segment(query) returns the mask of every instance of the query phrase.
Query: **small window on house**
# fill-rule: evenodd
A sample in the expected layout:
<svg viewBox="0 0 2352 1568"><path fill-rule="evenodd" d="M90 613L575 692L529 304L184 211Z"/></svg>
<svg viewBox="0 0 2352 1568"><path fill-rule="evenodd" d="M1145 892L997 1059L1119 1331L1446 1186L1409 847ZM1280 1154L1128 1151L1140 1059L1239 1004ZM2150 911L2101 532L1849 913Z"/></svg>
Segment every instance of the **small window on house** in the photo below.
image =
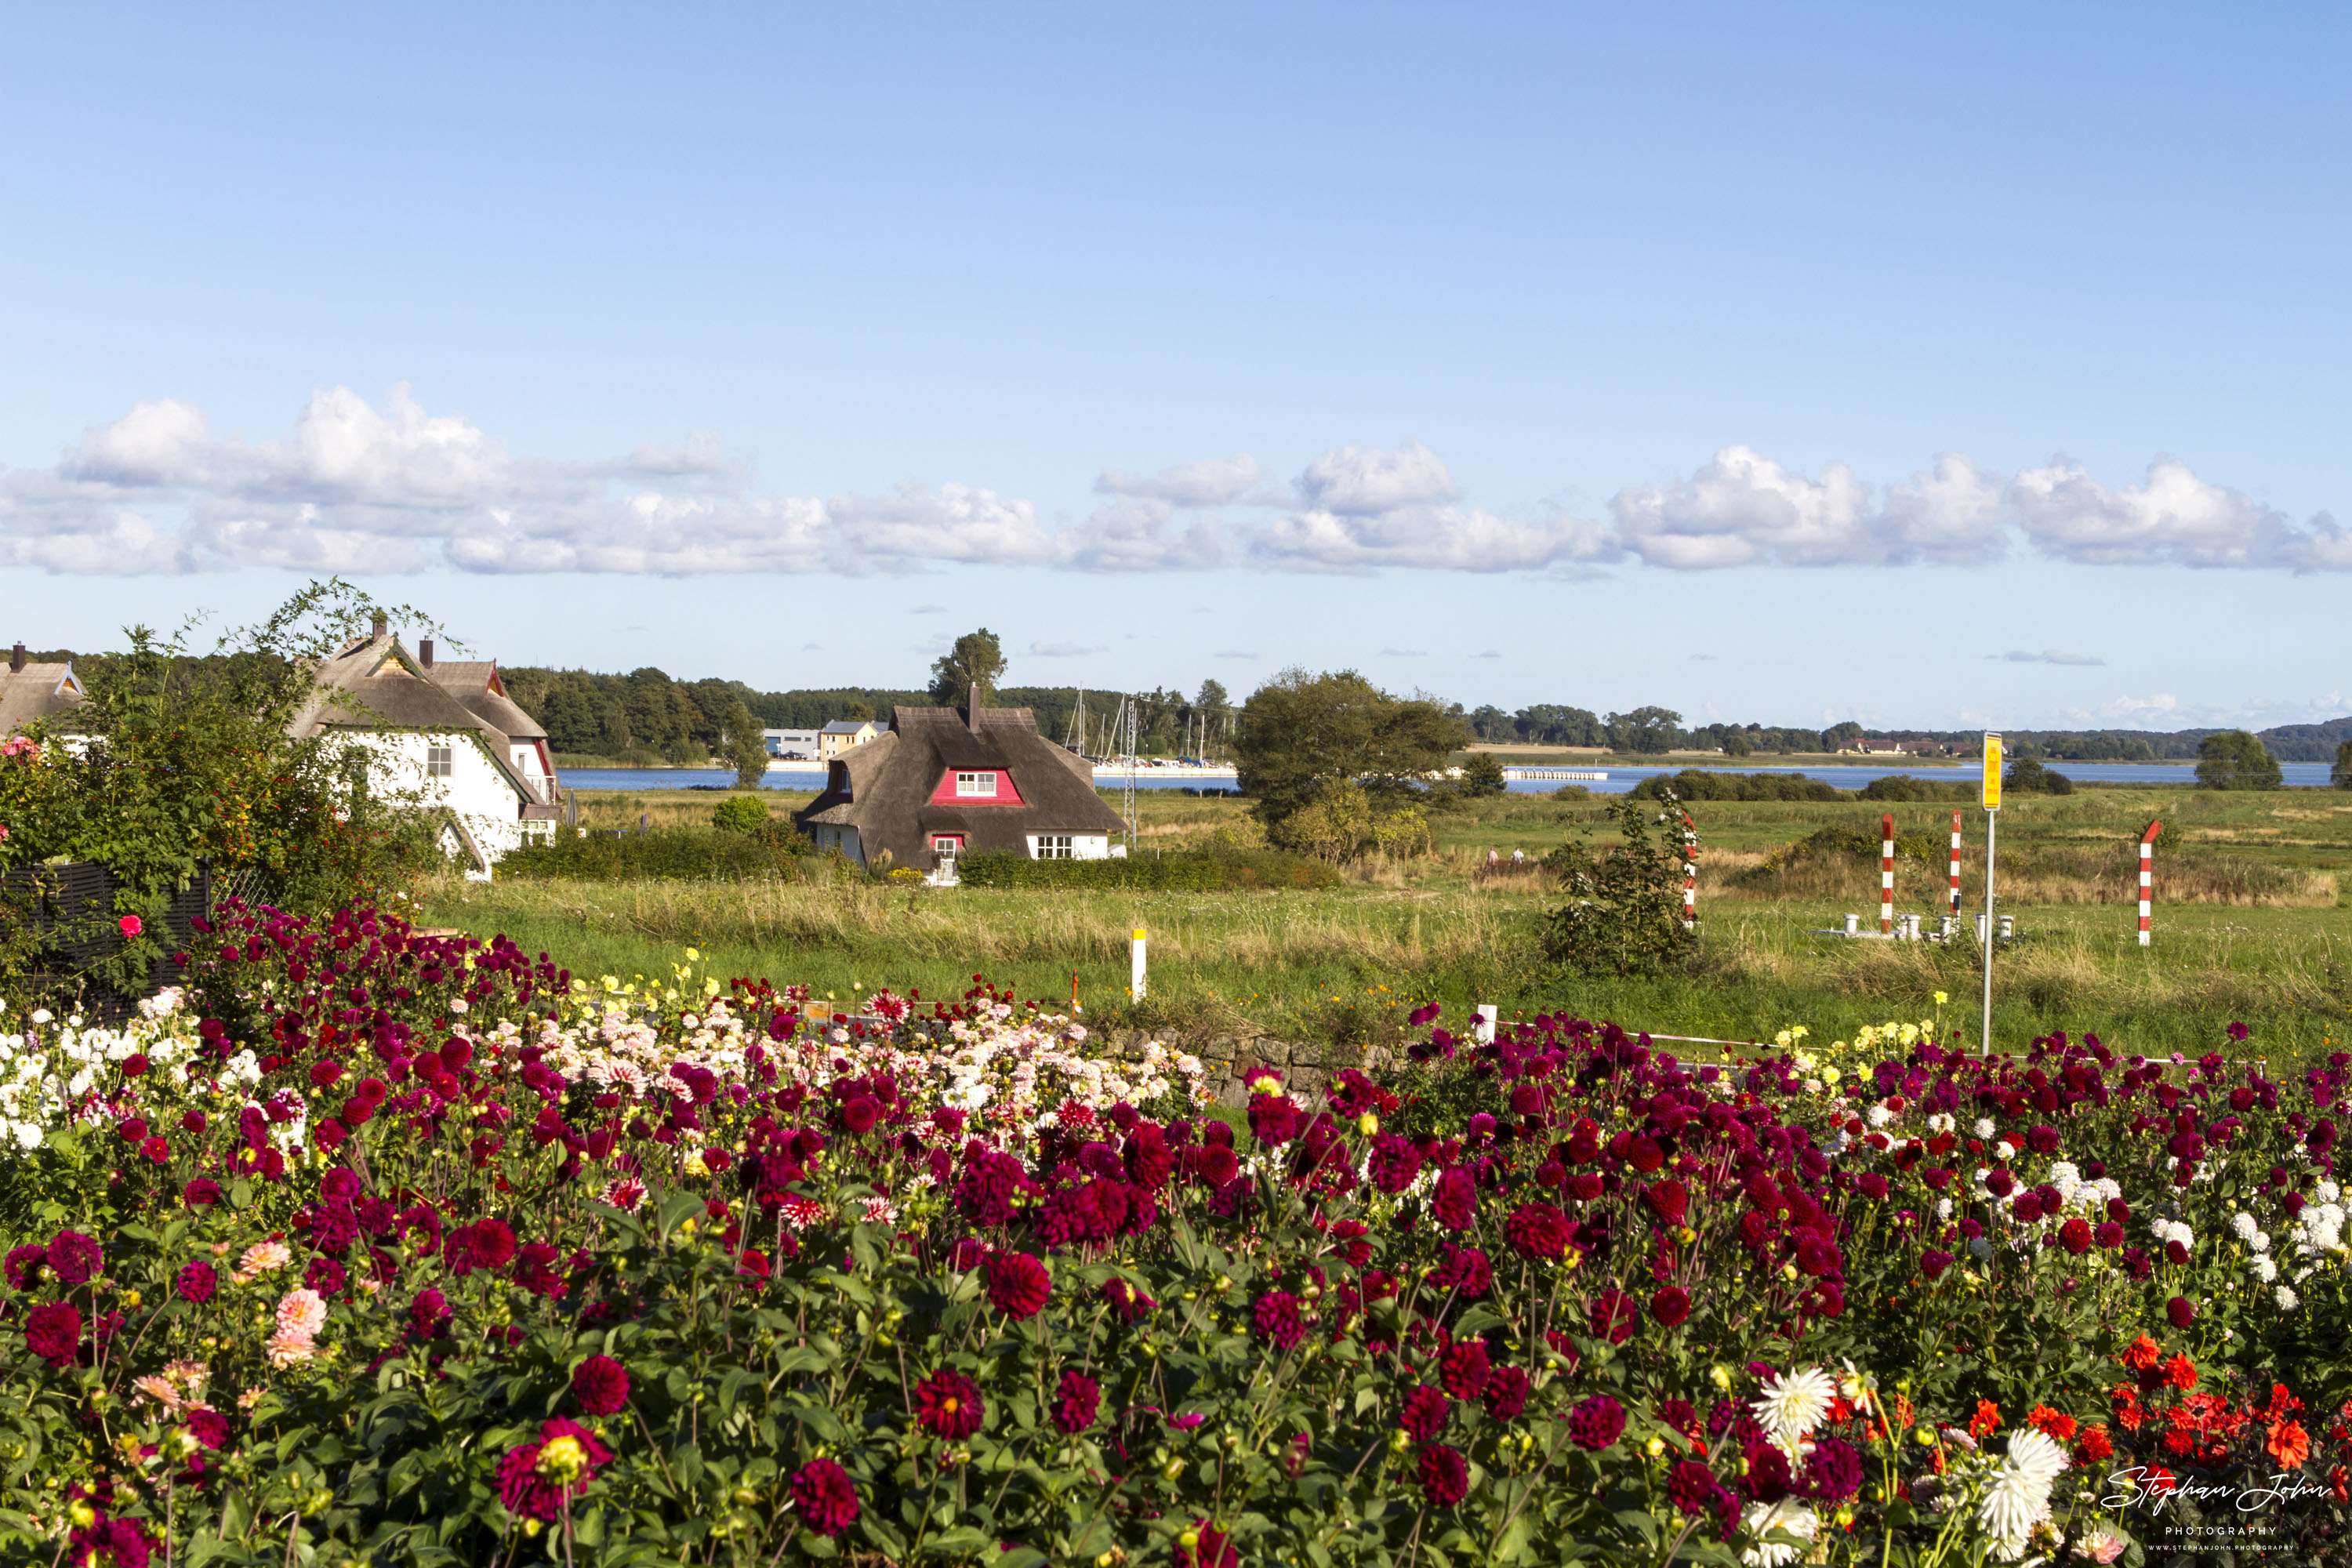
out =
<svg viewBox="0 0 2352 1568"><path fill-rule="evenodd" d="M938 836L932 839L932 848L941 862L952 861L960 852L961 841L955 837L947 836Z"/></svg>
<svg viewBox="0 0 2352 1568"><path fill-rule="evenodd" d="M453 771L453 747L446 745L434 745L427 748L427 775L440 777L451 776Z"/></svg>
<svg viewBox="0 0 2352 1568"><path fill-rule="evenodd" d="M973 796L992 797L998 794L998 774L992 772L960 772L956 776L956 792L959 796Z"/></svg>
<svg viewBox="0 0 2352 1568"><path fill-rule="evenodd" d="M1045 859L1075 858L1071 835L1056 836L1039 836L1036 840L1035 858Z"/></svg>

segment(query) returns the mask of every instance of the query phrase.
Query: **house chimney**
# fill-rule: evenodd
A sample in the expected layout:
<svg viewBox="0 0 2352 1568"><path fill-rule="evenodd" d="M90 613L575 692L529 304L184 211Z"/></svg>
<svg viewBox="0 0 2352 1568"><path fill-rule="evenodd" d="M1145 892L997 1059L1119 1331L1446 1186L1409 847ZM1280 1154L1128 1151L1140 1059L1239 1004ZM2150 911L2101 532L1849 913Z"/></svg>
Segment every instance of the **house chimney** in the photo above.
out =
<svg viewBox="0 0 2352 1568"><path fill-rule="evenodd" d="M969 689L967 711L968 726L971 732L977 734L981 729L981 711L979 700L979 689L976 683Z"/></svg>
<svg viewBox="0 0 2352 1568"><path fill-rule="evenodd" d="M25 645L21 641L15 644L10 659L10 669L12 673L21 672L25 668L26 662L26 652Z"/></svg>
<svg viewBox="0 0 2352 1568"><path fill-rule="evenodd" d="M423 638L418 645L418 654L421 665L429 670L435 664L435 644L432 638Z"/></svg>
<svg viewBox="0 0 2352 1568"><path fill-rule="evenodd" d="M380 640L386 636L388 629L388 616L385 612L378 611L373 615L373 637Z"/></svg>

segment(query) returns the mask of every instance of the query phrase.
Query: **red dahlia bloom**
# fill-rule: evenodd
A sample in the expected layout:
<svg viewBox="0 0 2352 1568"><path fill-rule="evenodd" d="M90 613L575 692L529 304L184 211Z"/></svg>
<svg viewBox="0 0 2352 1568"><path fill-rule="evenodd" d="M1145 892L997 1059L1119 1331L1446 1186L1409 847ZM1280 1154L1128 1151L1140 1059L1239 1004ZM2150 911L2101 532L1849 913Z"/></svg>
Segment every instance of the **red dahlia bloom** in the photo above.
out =
<svg viewBox="0 0 2352 1568"><path fill-rule="evenodd" d="M48 1243L47 1259L50 1270L68 1287L82 1284L100 1272L103 1263L102 1252L98 1243L87 1236L72 1230L62 1230Z"/></svg>
<svg viewBox="0 0 2352 1568"><path fill-rule="evenodd" d="M1417 1442L1429 1442L1443 1431L1450 1415L1451 1403L1441 1390L1425 1384L1415 1388L1404 1400L1399 1417L1401 1428Z"/></svg>
<svg viewBox="0 0 2352 1568"><path fill-rule="evenodd" d="M1556 1261L1567 1250L1570 1234L1565 1215L1554 1205L1540 1202L1523 1205L1507 1219L1505 1230L1507 1241L1524 1258L1535 1261Z"/></svg>
<svg viewBox="0 0 2352 1568"><path fill-rule="evenodd" d="M1515 1365L1506 1364L1493 1368L1486 1386L1483 1402L1489 1416L1496 1420L1507 1422L1516 1419L1523 1411L1531 1392L1531 1381L1526 1371Z"/></svg>
<svg viewBox="0 0 2352 1568"><path fill-rule="evenodd" d="M180 1297L193 1304L201 1306L210 1300L216 1290L217 1274L210 1263L199 1259L189 1262L179 1272L173 1288Z"/></svg>
<svg viewBox="0 0 2352 1568"><path fill-rule="evenodd" d="M1441 1224L1454 1231L1465 1230L1475 1222L1476 1204L1475 1179L1469 1171L1460 1166L1451 1166L1439 1174L1432 1197L1432 1209Z"/></svg>
<svg viewBox="0 0 2352 1568"><path fill-rule="evenodd" d="M984 1415L984 1402L975 1384L961 1371L941 1368L915 1387L915 1422L921 1429L942 1439L960 1440L971 1436L980 1429Z"/></svg>
<svg viewBox="0 0 2352 1568"><path fill-rule="evenodd" d="M1445 1353L1441 1363L1441 1383L1446 1394L1456 1399L1470 1400L1478 1398L1486 1389L1491 1370L1486 1346L1479 1340L1465 1340L1455 1342Z"/></svg>
<svg viewBox="0 0 2352 1568"><path fill-rule="evenodd" d="M625 1407L630 1393L630 1380L625 1367L619 1361L601 1353L588 1356L572 1373L571 1387L573 1398L583 1413L594 1416L614 1415Z"/></svg>
<svg viewBox="0 0 2352 1568"><path fill-rule="evenodd" d="M1253 1322L1257 1331L1277 1349L1286 1351L1296 1349L1306 1338L1306 1328L1296 1296L1287 1291L1273 1290L1259 1298L1253 1309Z"/></svg>
<svg viewBox="0 0 2352 1568"><path fill-rule="evenodd" d="M72 1363L79 1354L81 1338L82 1319L78 1309L68 1302L47 1302L33 1307L27 1314L25 1333L27 1349L54 1366L62 1368Z"/></svg>
<svg viewBox="0 0 2352 1568"><path fill-rule="evenodd" d="M1065 1372L1058 1382L1052 1420L1056 1429L1066 1435L1075 1435L1092 1426L1099 1411L1100 1388L1095 1380L1074 1370Z"/></svg>
<svg viewBox="0 0 2352 1568"><path fill-rule="evenodd" d="M1651 1315L1662 1327L1674 1328L1686 1321L1689 1315L1690 1304L1687 1291L1679 1286L1665 1286L1654 1293L1650 1303Z"/></svg>
<svg viewBox="0 0 2352 1568"><path fill-rule="evenodd" d="M556 1417L541 1423L539 1442L516 1446L502 1458L497 1472L500 1500L512 1514L551 1522L592 1479L596 1468L611 1460L612 1455L589 1430L565 1418Z"/></svg>
<svg viewBox="0 0 2352 1568"><path fill-rule="evenodd" d="M854 1486L845 1469L832 1458L820 1458L810 1460L793 1473L789 1482L794 1508L807 1527L822 1537L838 1536L859 1517L859 1506Z"/></svg>
<svg viewBox="0 0 2352 1568"><path fill-rule="evenodd" d="M992 1252L984 1263L987 1295L992 1307L1016 1320L1031 1319L1047 1304L1051 1288L1049 1273L1039 1258L1023 1252Z"/></svg>
<svg viewBox="0 0 2352 1568"><path fill-rule="evenodd" d="M1418 1466L1419 1480L1430 1505L1440 1510L1451 1509L1463 1501L1467 1490L1467 1468L1463 1456L1452 1447L1442 1444L1429 1444L1423 1448Z"/></svg>
<svg viewBox="0 0 2352 1568"><path fill-rule="evenodd" d="M1570 1414L1570 1434L1571 1440L1585 1450L1596 1452L1612 1446L1623 1433L1627 1422L1622 1405L1611 1394L1596 1394L1580 1402Z"/></svg>

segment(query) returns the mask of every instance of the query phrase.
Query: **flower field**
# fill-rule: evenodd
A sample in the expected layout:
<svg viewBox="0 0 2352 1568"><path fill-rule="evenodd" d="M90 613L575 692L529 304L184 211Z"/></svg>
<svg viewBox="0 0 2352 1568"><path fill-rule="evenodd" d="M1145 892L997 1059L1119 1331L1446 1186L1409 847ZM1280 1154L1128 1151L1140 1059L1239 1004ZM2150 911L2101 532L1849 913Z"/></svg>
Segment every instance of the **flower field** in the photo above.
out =
<svg viewBox="0 0 2352 1568"><path fill-rule="evenodd" d="M1408 1061L1304 1103L1269 1072L1251 1085L1244 1137L1204 1103L1202 1064L1172 1050L1108 1060L1076 1022L975 983L951 1000L874 994L856 1016L813 1011L806 992L679 970L656 984L572 976L543 953L431 935L362 909L320 922L231 909L184 959L181 984L119 1029L33 1012L0 1036L0 1561L88 1563L1034 1563L1168 1564L2165 1562L2188 1543L2294 1563L2352 1560L2352 1290L2335 1151L2352 1076L2341 1054L2273 1082L2222 1027L2202 1059L2149 1062L2062 1035L1991 1062L1952 1052L1931 1018L1814 1048L1798 1029L1745 1060L1687 1065L1612 1026L1548 1016L1474 1045L1424 1006Z"/></svg>

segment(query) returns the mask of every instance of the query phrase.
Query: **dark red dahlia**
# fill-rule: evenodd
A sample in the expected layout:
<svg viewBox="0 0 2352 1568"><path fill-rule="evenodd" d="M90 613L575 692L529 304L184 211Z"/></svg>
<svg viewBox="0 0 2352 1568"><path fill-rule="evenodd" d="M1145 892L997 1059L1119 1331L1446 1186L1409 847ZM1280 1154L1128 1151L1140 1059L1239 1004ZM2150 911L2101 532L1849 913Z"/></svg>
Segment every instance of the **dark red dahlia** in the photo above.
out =
<svg viewBox="0 0 2352 1568"><path fill-rule="evenodd" d="M1658 1289L1651 1298L1650 1311L1652 1318L1663 1327L1675 1329L1688 1319L1690 1309L1689 1293L1682 1287L1669 1285Z"/></svg>
<svg viewBox="0 0 2352 1568"><path fill-rule="evenodd" d="M859 1506L853 1483L846 1472L835 1459L820 1458L809 1461L793 1472L789 1482L794 1508L806 1526L821 1537L837 1537L859 1518Z"/></svg>
<svg viewBox="0 0 2352 1568"><path fill-rule="evenodd" d="M1444 1444L1428 1444L1423 1448L1418 1464L1419 1479L1429 1505L1443 1510L1454 1508L1465 1498L1467 1490L1467 1468L1465 1460L1459 1451Z"/></svg>
<svg viewBox="0 0 2352 1568"><path fill-rule="evenodd" d="M1025 1320L1035 1316L1048 1302L1052 1285L1046 1268L1037 1258L1024 1252L994 1252L988 1257L984 1265L987 1295L992 1307L1014 1320Z"/></svg>
<svg viewBox="0 0 2352 1568"><path fill-rule="evenodd" d="M615 1415L626 1406L630 1392L630 1380L626 1370L619 1361L603 1354L592 1354L573 1371L571 1386L573 1399L584 1415L599 1416Z"/></svg>
<svg viewBox="0 0 2352 1568"><path fill-rule="evenodd" d="M1093 1379L1074 1370L1065 1372L1057 1384L1052 1419L1056 1429L1065 1434L1074 1436L1092 1426L1099 1411L1100 1385Z"/></svg>
<svg viewBox="0 0 2352 1568"><path fill-rule="evenodd" d="M1533 1261L1553 1261L1560 1258L1568 1248L1570 1234L1569 1224L1561 1211L1550 1204L1538 1202L1523 1205L1507 1218L1505 1229L1507 1240L1521 1257Z"/></svg>
<svg viewBox="0 0 2352 1568"><path fill-rule="evenodd" d="M1260 1297L1253 1308L1253 1323L1259 1334L1278 1349L1285 1351L1296 1349L1305 1340L1306 1327L1296 1296L1286 1290L1272 1290Z"/></svg>
<svg viewBox="0 0 2352 1568"><path fill-rule="evenodd" d="M60 1231L48 1244L47 1255L49 1268L61 1282L68 1286L81 1285L100 1273L103 1266L102 1251L97 1242L86 1235L69 1229Z"/></svg>
<svg viewBox="0 0 2352 1568"><path fill-rule="evenodd" d="M1597 1452L1613 1445L1623 1433L1626 1424L1623 1409L1616 1399L1607 1394L1595 1394L1580 1402L1570 1412L1569 1426L1570 1439L1585 1450Z"/></svg>
<svg viewBox="0 0 2352 1568"><path fill-rule="evenodd" d="M1476 1206L1475 1183L1471 1172L1460 1166L1451 1166L1438 1176L1432 1197L1432 1208L1439 1222L1451 1230L1466 1230L1475 1221Z"/></svg>
<svg viewBox="0 0 2352 1568"><path fill-rule="evenodd" d="M1399 1419L1401 1428L1417 1442L1429 1442L1444 1430L1451 1412L1451 1403L1440 1389L1425 1384L1415 1388L1403 1402Z"/></svg>
<svg viewBox="0 0 2352 1568"><path fill-rule="evenodd" d="M984 1415L984 1402L976 1385L965 1373L952 1369L940 1369L915 1387L916 1406L913 1413L917 1426L933 1436L949 1440L965 1439L979 1430Z"/></svg>
<svg viewBox="0 0 2352 1568"><path fill-rule="evenodd" d="M184 1300L193 1304L202 1306L213 1297L217 1288L217 1273L211 1263L199 1259L189 1262L179 1271L174 1283L175 1292Z"/></svg>
<svg viewBox="0 0 2352 1568"><path fill-rule="evenodd" d="M27 1314L25 1334L27 1349L54 1366L61 1368L73 1363L79 1352L81 1340L82 1320L78 1308L68 1302L47 1302L33 1307Z"/></svg>
<svg viewBox="0 0 2352 1568"><path fill-rule="evenodd" d="M1452 1346L1442 1358L1440 1381L1446 1394L1456 1399L1470 1400L1478 1398L1484 1392L1492 1370L1486 1347L1484 1342L1476 1340L1463 1340Z"/></svg>
<svg viewBox="0 0 2352 1568"><path fill-rule="evenodd" d="M1496 1420L1507 1422L1516 1419L1524 1410L1531 1392L1531 1381L1528 1373L1517 1365L1504 1364L1493 1368L1486 1384L1483 1402L1489 1416Z"/></svg>

